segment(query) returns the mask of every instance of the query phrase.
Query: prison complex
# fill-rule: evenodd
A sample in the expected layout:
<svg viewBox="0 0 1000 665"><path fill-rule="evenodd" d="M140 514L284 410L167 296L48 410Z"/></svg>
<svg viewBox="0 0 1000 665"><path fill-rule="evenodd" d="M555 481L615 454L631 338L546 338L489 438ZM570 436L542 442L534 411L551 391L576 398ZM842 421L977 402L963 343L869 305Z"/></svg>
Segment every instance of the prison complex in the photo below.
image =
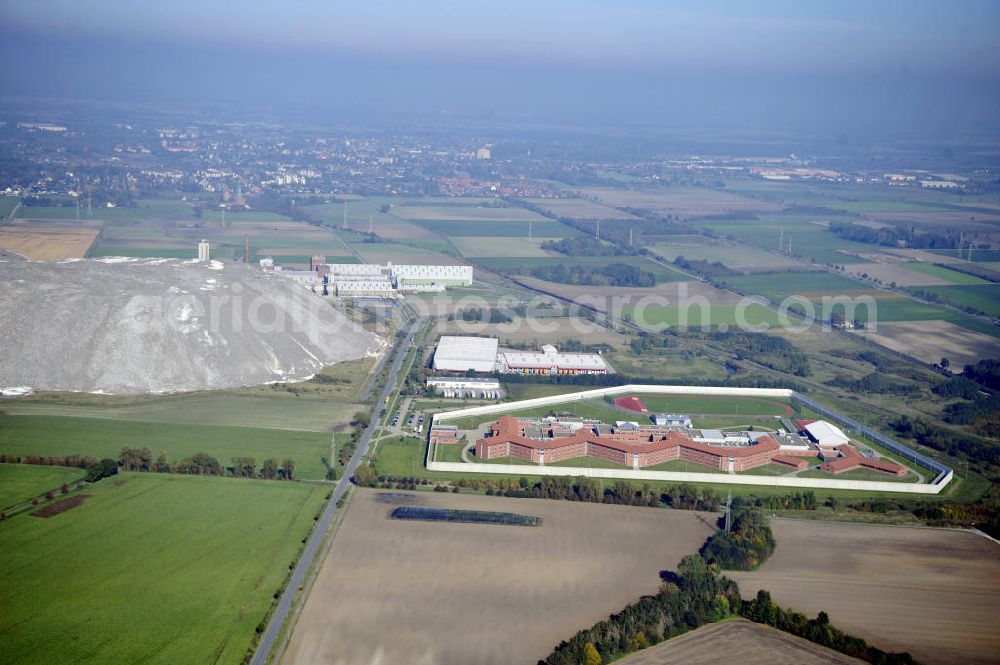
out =
<svg viewBox="0 0 1000 665"><path fill-rule="evenodd" d="M789 467L789 471L805 469L809 463L801 457L815 455L815 449L794 444L784 445L771 434L747 433L748 437L704 436L705 431L694 437L666 426L644 426L623 422L613 426L600 424L590 425L580 422L565 423L528 420L507 415L501 417L491 426L488 435L476 441L475 455L484 460L512 457L540 464L554 463L573 458L589 456L638 469L676 460L683 460L728 472L740 472L774 462ZM842 445L828 452L821 469L835 474L861 467L898 476L907 474L907 468L888 460L867 458L850 445Z"/></svg>

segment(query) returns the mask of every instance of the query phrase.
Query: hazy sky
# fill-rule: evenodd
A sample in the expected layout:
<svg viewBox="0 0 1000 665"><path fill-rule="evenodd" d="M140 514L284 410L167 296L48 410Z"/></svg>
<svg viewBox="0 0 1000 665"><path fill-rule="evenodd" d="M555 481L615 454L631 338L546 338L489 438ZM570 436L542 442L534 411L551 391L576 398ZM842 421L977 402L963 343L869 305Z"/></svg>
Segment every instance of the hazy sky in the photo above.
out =
<svg viewBox="0 0 1000 665"><path fill-rule="evenodd" d="M667 126L710 125L820 131L875 129L937 132L996 131L1000 99L1000 2L806 2L597 2L590 0L421 1L251 0L0 0L1 94L155 100L167 102L228 101L268 108L285 107L331 114L372 109L425 113L439 112L574 122L652 122Z"/></svg>

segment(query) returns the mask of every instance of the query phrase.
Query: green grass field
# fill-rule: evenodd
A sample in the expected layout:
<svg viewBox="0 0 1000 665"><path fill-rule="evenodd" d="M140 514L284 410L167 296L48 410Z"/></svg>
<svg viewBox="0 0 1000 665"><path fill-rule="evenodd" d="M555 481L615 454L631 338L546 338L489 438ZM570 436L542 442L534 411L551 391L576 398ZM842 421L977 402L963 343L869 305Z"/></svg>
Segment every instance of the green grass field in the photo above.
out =
<svg viewBox="0 0 1000 665"><path fill-rule="evenodd" d="M540 248L540 241L517 237L485 237L457 236L451 238L451 244L466 257L542 257L551 256Z"/></svg>
<svg viewBox="0 0 1000 665"><path fill-rule="evenodd" d="M792 274L781 272L729 277L724 278L726 286L740 292L763 296L775 302L779 302L788 295L824 293L835 295L843 293L849 294L867 287L852 279L824 271Z"/></svg>
<svg viewBox="0 0 1000 665"><path fill-rule="evenodd" d="M529 274L534 268L560 265L571 266L604 266L614 263L621 263L635 266L645 271L653 273L656 277L658 283L685 281L690 281L690 276L668 267L642 257L632 256L602 257L585 257L484 257L476 259L476 263L482 265L488 269L517 274Z"/></svg>
<svg viewBox="0 0 1000 665"><path fill-rule="evenodd" d="M327 432L347 422L356 411L365 407L355 403L306 395L299 398L285 390L268 388L258 390L252 395L213 392L114 399L97 399L90 403L70 403L40 399L36 401L12 402L4 411L11 415L33 415L66 416L189 425L220 425L315 432ZM69 401L73 396L64 396Z"/></svg>
<svg viewBox="0 0 1000 665"><path fill-rule="evenodd" d="M529 222L518 220L496 221L479 221L471 218L470 220L421 220L412 222L446 237L459 236L474 237L478 236L489 237L529 238ZM535 221L530 223L530 234L535 238L561 238L582 235L575 229L555 221L542 219L544 221Z"/></svg>
<svg viewBox="0 0 1000 665"><path fill-rule="evenodd" d="M0 606L0 639L4 663L240 663L311 525L328 488L316 484L189 477L152 474L121 474L86 489L91 496L82 505L45 520L23 513L0 523L0 584L4 599Z"/></svg>
<svg viewBox="0 0 1000 665"><path fill-rule="evenodd" d="M989 284L989 281L975 276L949 269L943 266L927 263L922 263L916 262L903 264L903 268L926 275L944 279L957 285L972 285Z"/></svg>
<svg viewBox="0 0 1000 665"><path fill-rule="evenodd" d="M295 461L297 478L323 478L325 471L319 458L329 455L331 438L328 433L281 430L259 428L116 420L101 418L31 415L0 415L0 452L5 454L55 456L80 454L117 459L122 446L149 447L155 457L162 449L171 463L198 452L205 452L215 457L226 466L234 456L254 456L259 463L270 456L280 460L289 456Z"/></svg>
<svg viewBox="0 0 1000 665"><path fill-rule="evenodd" d="M0 464L0 511L41 495L50 490L58 489L64 483L71 484L83 478L85 473L82 469L51 466L44 466L20 464Z"/></svg>
<svg viewBox="0 0 1000 665"><path fill-rule="evenodd" d="M157 220L168 220L173 221L195 219L196 216L191 206L180 200L144 199L138 201L135 208L120 207L110 208L94 206L92 216L88 212L85 205L81 205L79 212L80 219L96 219L114 221ZM77 207L73 206L21 206L15 216L22 219L77 219Z"/></svg>
<svg viewBox="0 0 1000 665"><path fill-rule="evenodd" d="M779 398L731 397L727 396L636 394L651 412L679 414L701 414L745 416L766 416L785 415L789 407L788 400Z"/></svg>
<svg viewBox="0 0 1000 665"><path fill-rule="evenodd" d="M0 196L0 221L6 220L6 219L15 208L19 202L19 198L15 196Z"/></svg>
<svg viewBox="0 0 1000 665"><path fill-rule="evenodd" d="M705 308L695 306L688 308L673 306L646 306L640 311L634 307L628 312L633 321L645 327L653 327L666 326L671 328L680 326L691 327L718 326L724 324L729 327L766 325L771 326L780 324L778 312L755 303L751 303L745 307L727 304L718 304Z"/></svg>
<svg viewBox="0 0 1000 665"><path fill-rule="evenodd" d="M844 251L858 252L871 251L874 246L842 239L813 221L826 219L826 217L796 214L770 214L749 222L737 223L730 220L706 220L698 223L720 235L763 250L776 251L781 241L782 250L787 252L790 240L793 255L808 258L820 264L835 264L864 263L868 260L844 253Z"/></svg>
<svg viewBox="0 0 1000 665"><path fill-rule="evenodd" d="M1000 249L971 249L971 262L1000 262ZM966 259L970 256L970 250L948 249L932 249L926 251L943 256Z"/></svg>
<svg viewBox="0 0 1000 665"><path fill-rule="evenodd" d="M935 294L942 298L952 305L963 308L968 307L981 311L992 317L1000 317L1000 284L982 284L980 285L958 286L936 286L920 287L921 289Z"/></svg>

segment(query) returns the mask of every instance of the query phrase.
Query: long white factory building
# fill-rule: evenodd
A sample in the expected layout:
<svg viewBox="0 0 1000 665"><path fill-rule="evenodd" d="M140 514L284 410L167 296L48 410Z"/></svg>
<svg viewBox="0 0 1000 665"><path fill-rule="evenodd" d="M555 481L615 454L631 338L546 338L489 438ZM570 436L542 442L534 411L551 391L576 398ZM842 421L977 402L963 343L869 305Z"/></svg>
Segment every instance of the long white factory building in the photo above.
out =
<svg viewBox="0 0 1000 665"><path fill-rule="evenodd" d="M272 270L307 287L316 292L321 289L327 294L339 296L371 296L388 297L401 293L440 293L450 286L472 285L473 279L473 267L465 265L411 265L342 263L325 263L325 258L317 255L311 262L311 270L287 270L275 266L272 258L261 259L260 264L262 270Z"/></svg>
<svg viewBox="0 0 1000 665"><path fill-rule="evenodd" d="M434 355L433 368L438 371L491 373L558 374L606 374L611 370L600 354L584 353L562 353L553 345L543 345L541 352L499 351L499 340L494 338L463 336L441 336Z"/></svg>

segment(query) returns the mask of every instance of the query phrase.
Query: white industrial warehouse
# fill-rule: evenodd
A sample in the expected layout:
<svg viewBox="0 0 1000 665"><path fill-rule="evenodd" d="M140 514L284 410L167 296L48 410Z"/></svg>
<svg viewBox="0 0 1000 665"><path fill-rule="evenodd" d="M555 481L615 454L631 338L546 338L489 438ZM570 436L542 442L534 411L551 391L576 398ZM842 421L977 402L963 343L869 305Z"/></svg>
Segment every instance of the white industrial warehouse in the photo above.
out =
<svg viewBox="0 0 1000 665"><path fill-rule="evenodd" d="M600 354L588 353L562 353L553 345L544 345L540 352L508 351L499 351L499 340L494 338L463 336L442 336L435 351L433 367L437 371L490 373L553 374L606 374L611 370Z"/></svg>
<svg viewBox="0 0 1000 665"><path fill-rule="evenodd" d="M434 354L433 366L436 371L462 372L473 371L481 373L491 373L496 371L496 362L499 342L497 338L462 336L441 336Z"/></svg>

